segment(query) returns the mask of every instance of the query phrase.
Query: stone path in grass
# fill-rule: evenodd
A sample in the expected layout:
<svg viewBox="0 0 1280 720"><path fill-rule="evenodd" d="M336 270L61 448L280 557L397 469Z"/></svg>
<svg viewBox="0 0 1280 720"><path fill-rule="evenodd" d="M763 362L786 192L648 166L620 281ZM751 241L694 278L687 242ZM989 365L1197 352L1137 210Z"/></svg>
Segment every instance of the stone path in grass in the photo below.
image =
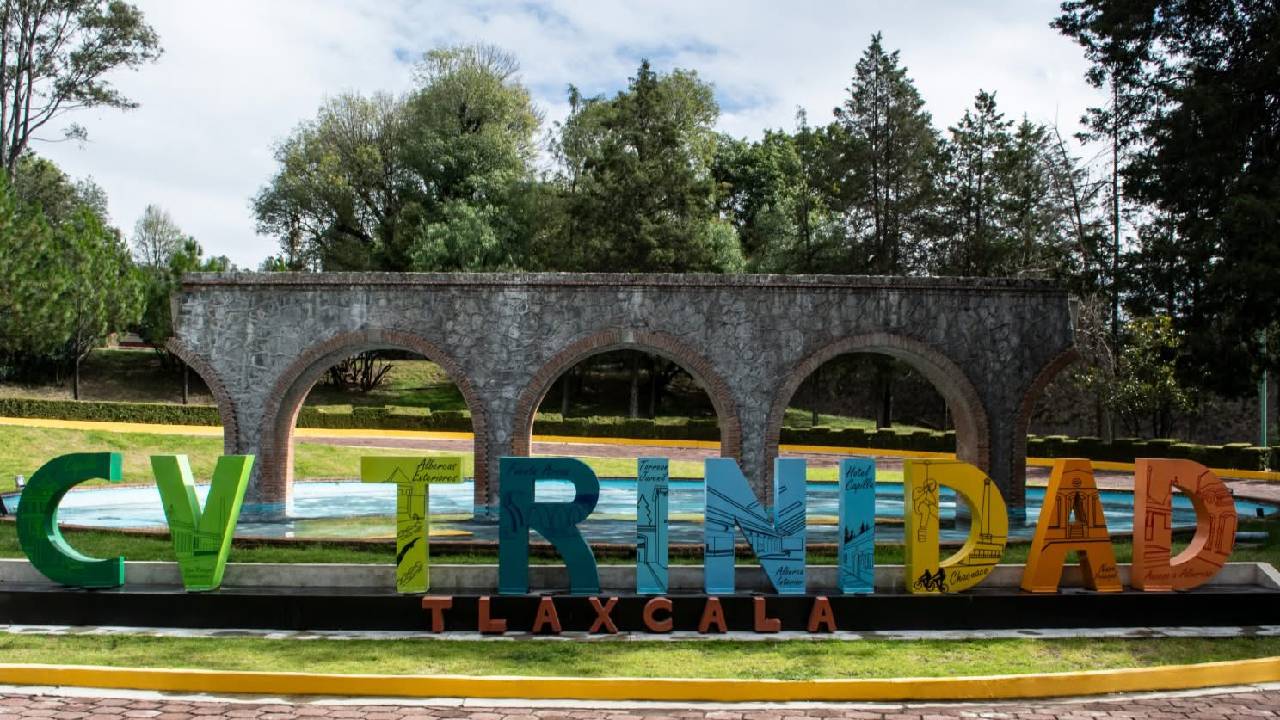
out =
<svg viewBox="0 0 1280 720"><path fill-rule="evenodd" d="M160 720L225 717L247 720L287 720L293 718L331 718L347 720L399 720L403 718L431 718L466 720L637 720L644 717L677 720L801 720L807 718L837 718L924 720L931 718L1023 718L1030 720L1105 718L1200 718L1242 720L1249 717L1280 717L1280 688L1270 686L1222 691L1092 699L979 704L900 704L732 706L662 707L652 704L615 704L602 709L583 703L526 703L452 699L409 704L320 701L210 701L154 695L135 697L102 697L0 693L0 720L47 718L54 720L122 720L145 717Z"/></svg>

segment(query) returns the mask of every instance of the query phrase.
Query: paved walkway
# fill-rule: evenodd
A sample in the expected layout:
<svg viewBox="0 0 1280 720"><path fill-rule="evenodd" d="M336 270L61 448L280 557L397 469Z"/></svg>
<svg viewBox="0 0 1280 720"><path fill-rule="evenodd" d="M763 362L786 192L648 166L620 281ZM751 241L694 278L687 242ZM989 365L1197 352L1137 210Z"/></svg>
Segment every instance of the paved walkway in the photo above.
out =
<svg viewBox="0 0 1280 720"><path fill-rule="evenodd" d="M1246 718L1280 716L1280 688L1271 686L1194 694L1184 693L1092 699L980 704L902 704L730 706L665 707L619 703L593 708L581 703L532 703L473 700L443 700L412 704L351 702L295 700L211 701L153 695L138 697L109 697L21 694L11 691L0 695L0 720L47 718L54 720L124 720L134 718L165 720L224 717L248 720L287 720L293 718L332 718L346 720L399 720L403 718L437 718L455 720L639 720L644 717L677 720L801 720L807 718L836 718L922 720L933 718L1019 718L1028 720L1156 717L1237 720Z"/></svg>

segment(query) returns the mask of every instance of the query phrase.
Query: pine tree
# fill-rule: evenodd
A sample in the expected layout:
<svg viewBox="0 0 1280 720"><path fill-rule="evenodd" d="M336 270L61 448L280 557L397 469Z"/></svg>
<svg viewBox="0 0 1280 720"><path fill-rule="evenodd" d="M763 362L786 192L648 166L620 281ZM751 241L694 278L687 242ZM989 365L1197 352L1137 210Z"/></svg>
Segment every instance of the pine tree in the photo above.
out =
<svg viewBox="0 0 1280 720"><path fill-rule="evenodd" d="M1174 328L1186 336L1181 344L1184 376L1233 394L1247 392L1263 368L1280 369L1280 285L1275 282L1275 268L1280 265L1280 103L1276 103L1276 79L1280 73L1280 6L1272 0L1232 0L1192 3L1164 0L1078 0L1066 3L1055 25L1083 47L1092 65L1087 79L1112 91L1109 107L1091 112L1094 130L1127 142L1128 153L1116 156L1128 196L1143 206L1148 222L1139 234L1139 246L1129 267L1138 275L1128 300L1135 306L1175 308ZM1264 335L1271 348L1261 347Z"/></svg>
<svg viewBox="0 0 1280 720"><path fill-rule="evenodd" d="M885 274L904 274L921 270L925 257L927 211L932 200L931 161L937 150L937 136L920 95L899 61L899 53L886 53L878 32L857 64L845 103L834 111L839 129L839 141L843 146L841 188L842 204L852 241L845 271Z"/></svg>
<svg viewBox="0 0 1280 720"><path fill-rule="evenodd" d="M1004 192L1002 171L1008 162L1012 142L1009 130L1012 124L997 110L994 95L980 90L972 108L967 109L958 124L949 129L950 137L942 146L945 161L944 202L945 225L948 229L936 268L940 273L973 276L1007 274L1007 241L1000 214Z"/></svg>

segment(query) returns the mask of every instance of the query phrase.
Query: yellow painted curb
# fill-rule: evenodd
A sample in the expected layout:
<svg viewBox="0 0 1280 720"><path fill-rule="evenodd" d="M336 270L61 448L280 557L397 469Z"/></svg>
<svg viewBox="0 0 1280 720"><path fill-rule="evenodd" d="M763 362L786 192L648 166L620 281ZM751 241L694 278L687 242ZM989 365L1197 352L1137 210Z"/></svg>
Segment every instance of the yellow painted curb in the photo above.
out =
<svg viewBox="0 0 1280 720"><path fill-rule="evenodd" d="M295 428L294 434L298 437L311 438L321 437L364 438L399 438L422 439L464 440L473 440L473 433L467 432L441 431L421 431L385 429L299 428Z"/></svg>
<svg viewBox="0 0 1280 720"><path fill-rule="evenodd" d="M577 436L533 435L531 439L535 442L550 442L572 444L599 444L644 447L664 447L710 449L717 449L721 446L719 441L680 439L665 440L661 439L608 438Z"/></svg>
<svg viewBox="0 0 1280 720"><path fill-rule="evenodd" d="M221 427L112 422L0 417L0 425L113 432L214 437L224 435ZM296 428L295 436L305 438L330 437L471 440L474 434L467 432L376 429ZM547 435L534 435L533 441L584 445L588 444L645 447L716 449L721 445L718 441L615 438ZM887 457L955 459L955 453L852 447L782 444L779 451L853 455L872 455ZM1212 468L1220 476L1238 479L1280 481L1280 471L1266 471ZM1133 472L1134 463L1091 460L1094 469L1113 472ZM1025 460L1029 466L1051 467L1056 459L1030 457Z"/></svg>
<svg viewBox="0 0 1280 720"><path fill-rule="evenodd" d="M734 680L642 678L578 678L362 675L71 666L28 664L0 664L0 683L12 685L48 685L175 692L348 696L680 701L861 701L988 700L1176 690L1280 681L1280 656L1256 659L1146 668L1059 673L940 678L809 680Z"/></svg>
<svg viewBox="0 0 1280 720"><path fill-rule="evenodd" d="M116 422L65 420L38 418L18 418L0 417L0 425L60 429L65 429L129 433L139 433L167 435L210 436L223 436L223 428L218 426L195 426Z"/></svg>

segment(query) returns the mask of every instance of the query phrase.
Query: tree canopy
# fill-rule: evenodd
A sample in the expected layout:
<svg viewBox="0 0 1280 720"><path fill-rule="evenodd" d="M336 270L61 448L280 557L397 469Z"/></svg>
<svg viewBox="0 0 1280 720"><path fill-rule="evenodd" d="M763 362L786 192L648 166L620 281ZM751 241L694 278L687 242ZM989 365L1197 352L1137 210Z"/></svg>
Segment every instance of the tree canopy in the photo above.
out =
<svg viewBox="0 0 1280 720"><path fill-rule="evenodd" d="M562 140L556 148L564 171L560 179L566 210L572 219L558 240L565 253L555 265L560 269L648 272L733 271L743 269L744 260L736 233L716 212L716 182L713 172L718 136L714 128L719 112L711 87L691 71L656 72L645 60L624 89L612 97L582 98L571 88L572 112L561 129Z"/></svg>
<svg viewBox="0 0 1280 720"><path fill-rule="evenodd" d="M512 56L489 46L473 45L430 51L418 66L416 88L405 96L344 94L326 101L313 120L303 123L275 151L280 170L252 201L260 232L279 236L286 266L333 270L475 270L514 267L525 243L524 228L509 222L513 197L533 175L534 141L541 119L516 75L518 66Z"/></svg>
<svg viewBox="0 0 1280 720"><path fill-rule="evenodd" d="M1180 0L1078 0L1064 3L1055 25L1081 44L1091 62L1089 81L1112 90L1112 104L1091 110L1086 117L1097 134L1119 137L1127 151L1119 160L1126 193L1143 208L1138 234L1130 245L1126 264L1133 280L1127 290L1129 304L1136 309L1168 312L1185 341L1180 357L1185 375L1231 393L1244 392L1263 367L1278 369L1280 291L1273 274L1280 261L1280 103L1276 103L1276 85L1280 72L1280 6L1269 0L1228 0L1221 2L1190 2Z"/></svg>
<svg viewBox="0 0 1280 720"><path fill-rule="evenodd" d="M159 39L136 6L119 0L6 0L0 8L0 165L12 182L19 161L30 149L31 142L54 121L76 110L98 107L129 109L137 105L120 92L111 82L110 74L121 68L135 68L160 56ZM72 125L62 129L63 136L84 137L86 133L82 126Z"/></svg>

